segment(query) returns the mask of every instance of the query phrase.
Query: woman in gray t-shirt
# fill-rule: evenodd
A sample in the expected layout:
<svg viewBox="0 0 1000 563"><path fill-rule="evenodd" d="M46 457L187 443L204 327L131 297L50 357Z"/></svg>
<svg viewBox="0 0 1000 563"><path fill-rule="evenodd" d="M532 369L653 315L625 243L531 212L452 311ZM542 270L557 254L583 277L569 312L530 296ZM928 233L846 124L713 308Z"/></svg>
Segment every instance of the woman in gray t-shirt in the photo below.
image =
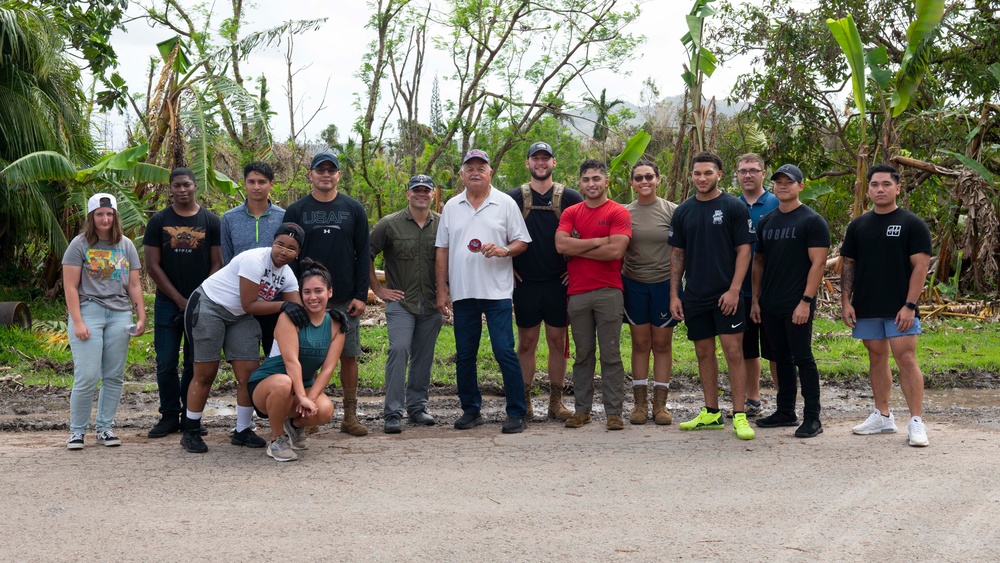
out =
<svg viewBox="0 0 1000 563"><path fill-rule="evenodd" d="M134 243L123 234L115 197L106 193L97 193L88 200L85 230L71 241L63 257L63 281L69 320L68 331L74 366L74 381L70 399L70 435L66 449L77 450L84 448L84 436L89 423L96 383L101 382L95 424L98 443L107 446L120 446L121 440L111 431L122 391L125 364L130 336L141 336L145 329L146 319L139 273L141 266ZM132 324L132 303L137 307L137 322Z"/></svg>

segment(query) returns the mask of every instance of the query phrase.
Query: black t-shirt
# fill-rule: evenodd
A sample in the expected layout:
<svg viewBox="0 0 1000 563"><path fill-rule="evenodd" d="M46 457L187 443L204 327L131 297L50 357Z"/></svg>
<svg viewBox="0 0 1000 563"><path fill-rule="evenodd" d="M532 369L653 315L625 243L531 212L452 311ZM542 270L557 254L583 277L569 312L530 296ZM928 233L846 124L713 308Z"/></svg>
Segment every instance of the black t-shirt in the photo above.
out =
<svg viewBox="0 0 1000 563"><path fill-rule="evenodd" d="M755 251L764 257L764 264L760 303L762 310L778 315L789 315L795 310L804 294L811 263L808 254L809 248L829 248L831 239L828 225L820 215L806 205L801 205L792 211L784 213L777 209L766 214L761 218L757 230L758 240Z"/></svg>
<svg viewBox="0 0 1000 563"><path fill-rule="evenodd" d="M931 234L926 224L920 217L907 210L899 208L889 213L881 214L870 211L851 221L847 229L841 249L841 255L855 260L855 284L851 302L858 318L893 318L905 304L909 286L909 279L913 269L910 259L912 255L920 253L932 254Z"/></svg>
<svg viewBox="0 0 1000 563"><path fill-rule="evenodd" d="M188 298L191 294L208 276L211 269L211 247L221 247L221 221L218 216L203 207L193 216L185 217L176 213L171 205L155 214L148 222L143 238L143 245L161 248L160 265L172 284L183 297ZM166 294L157 288L157 296L167 298Z"/></svg>
<svg viewBox="0 0 1000 563"><path fill-rule="evenodd" d="M333 283L333 293L332 302L342 303L354 298L366 303L369 285L370 238L367 214L363 205L355 199L342 192L329 202L320 202L309 194L290 205L285 212L284 221L298 223L306 231L306 241L298 258L309 257L321 263L330 270ZM297 277L300 273L298 259L292 265Z"/></svg>
<svg viewBox="0 0 1000 563"><path fill-rule="evenodd" d="M746 205L736 198L724 192L710 201L702 201L693 196L681 204L674 212L671 222L669 241L671 246L685 250L685 285L681 300L694 311L714 308L722 294L729 290L735 274L737 247L746 244L753 244L757 239L750 215Z"/></svg>
<svg viewBox="0 0 1000 563"><path fill-rule="evenodd" d="M532 242L528 246L527 250L512 259L515 270L522 279L530 281L548 281L559 279L566 270L566 259L556 251L554 236L559 223L555 212L536 208L541 206L552 207L553 188L544 195L531 190L534 208L530 212L525 220ZM573 205L583 202L582 194L567 186L562 193L561 206L563 211ZM519 209L523 209L523 199L520 188L516 188L506 193L515 200Z"/></svg>

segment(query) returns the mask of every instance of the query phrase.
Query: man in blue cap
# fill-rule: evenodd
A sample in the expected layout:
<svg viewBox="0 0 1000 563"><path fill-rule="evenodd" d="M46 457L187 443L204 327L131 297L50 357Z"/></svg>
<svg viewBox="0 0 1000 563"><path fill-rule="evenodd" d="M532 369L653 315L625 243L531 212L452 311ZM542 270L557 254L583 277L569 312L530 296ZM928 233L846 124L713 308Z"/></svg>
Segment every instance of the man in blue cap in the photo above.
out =
<svg viewBox="0 0 1000 563"><path fill-rule="evenodd" d="M306 231L306 241L298 258L308 257L321 263L332 273L334 294L329 307L346 313L348 320L344 349L340 358L341 368L340 375L344 398L344 413L340 430L355 436L365 436L369 431L357 418L358 357L361 352L359 332L361 316L365 310L369 286L370 243L367 213L363 205L355 199L337 189L341 173L337 156L327 150L315 155L311 162L308 178L312 186L311 192L288 207L283 220L301 225ZM298 259L292 266L298 274Z"/></svg>

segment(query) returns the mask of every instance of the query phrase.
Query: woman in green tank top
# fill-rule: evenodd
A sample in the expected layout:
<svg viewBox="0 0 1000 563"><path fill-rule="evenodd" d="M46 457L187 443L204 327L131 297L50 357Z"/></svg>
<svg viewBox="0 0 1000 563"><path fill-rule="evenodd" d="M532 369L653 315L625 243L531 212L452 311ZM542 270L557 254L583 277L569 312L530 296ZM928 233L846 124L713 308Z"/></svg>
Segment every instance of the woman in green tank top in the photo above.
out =
<svg viewBox="0 0 1000 563"><path fill-rule="evenodd" d="M329 271L319 263L307 258L301 261L300 291L303 304L309 316L309 323L301 329L297 328L285 313L280 314L275 329L276 353L272 353L250 377L248 388L258 413L269 418L272 437L265 453L277 461L292 461L298 459L297 451L307 449L305 427L327 424L333 416L334 406L324 392L343 349L346 320L339 311L327 311L328 302L332 295L332 283Z"/></svg>

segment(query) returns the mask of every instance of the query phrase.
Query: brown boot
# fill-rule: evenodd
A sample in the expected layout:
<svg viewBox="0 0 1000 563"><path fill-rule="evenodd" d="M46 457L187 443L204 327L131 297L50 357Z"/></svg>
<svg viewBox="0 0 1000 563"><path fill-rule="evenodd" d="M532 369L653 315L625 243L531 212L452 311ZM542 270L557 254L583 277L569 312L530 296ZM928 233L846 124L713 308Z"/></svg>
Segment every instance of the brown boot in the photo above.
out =
<svg viewBox="0 0 1000 563"><path fill-rule="evenodd" d="M357 388L343 388L344 398L343 397L344 406L344 412L340 428L341 432L350 434L353 436L364 436L368 434L368 430L357 418Z"/></svg>
<svg viewBox="0 0 1000 563"><path fill-rule="evenodd" d="M562 389L561 386L552 386L551 385L547 417L550 418L565 422L573 415L573 412L566 408L563 403L561 393Z"/></svg>
<svg viewBox="0 0 1000 563"><path fill-rule="evenodd" d="M646 385L633 385L634 403L634 408L629 418L629 422L634 425L643 425L647 423L648 401L648 384Z"/></svg>
<svg viewBox="0 0 1000 563"><path fill-rule="evenodd" d="M663 386L654 386L652 414L655 424L660 425L670 425L672 422L672 416L670 412L666 407L666 403L668 395L668 388Z"/></svg>
<svg viewBox="0 0 1000 563"><path fill-rule="evenodd" d="M579 411L576 411L565 423L566 428L579 428L592 422L592 418L591 414Z"/></svg>
<svg viewBox="0 0 1000 563"><path fill-rule="evenodd" d="M530 386L526 386L525 390L526 412L526 420L532 421L534 417L533 405L532 403L531 390Z"/></svg>

